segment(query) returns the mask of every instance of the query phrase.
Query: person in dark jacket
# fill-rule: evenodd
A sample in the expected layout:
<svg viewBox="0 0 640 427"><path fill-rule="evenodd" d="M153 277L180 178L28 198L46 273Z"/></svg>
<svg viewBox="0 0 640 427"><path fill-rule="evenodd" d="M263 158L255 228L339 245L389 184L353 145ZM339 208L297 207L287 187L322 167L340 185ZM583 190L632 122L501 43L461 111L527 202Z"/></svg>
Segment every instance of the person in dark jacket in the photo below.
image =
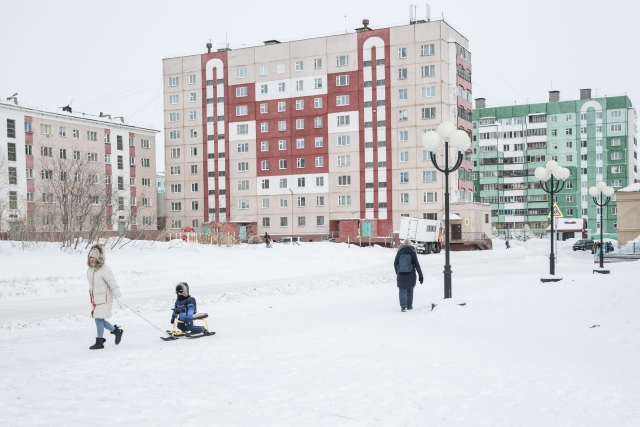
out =
<svg viewBox="0 0 640 427"><path fill-rule="evenodd" d="M265 247L268 248L270 247L271 239L270 235L268 235L268 232L265 232L264 238L266 245Z"/></svg>
<svg viewBox="0 0 640 427"><path fill-rule="evenodd" d="M175 303L171 319L171 323L173 324L176 317L183 323L177 323L177 327L183 332L190 332L193 334L199 334L207 332L205 328L200 326L195 326L193 323L193 315L196 314L196 303L195 298L191 297L189 293L189 288L188 284L184 282L180 282L176 287L176 291L177 299Z"/></svg>
<svg viewBox="0 0 640 427"><path fill-rule="evenodd" d="M397 277L397 286L399 289L399 299L402 312L412 309L413 297L413 291L416 284L416 272L417 270L419 283L423 284L423 276L417 256L416 250L409 239L405 239L398 249L394 262L394 267ZM402 255L409 255L411 259L411 272L399 272L398 270Z"/></svg>

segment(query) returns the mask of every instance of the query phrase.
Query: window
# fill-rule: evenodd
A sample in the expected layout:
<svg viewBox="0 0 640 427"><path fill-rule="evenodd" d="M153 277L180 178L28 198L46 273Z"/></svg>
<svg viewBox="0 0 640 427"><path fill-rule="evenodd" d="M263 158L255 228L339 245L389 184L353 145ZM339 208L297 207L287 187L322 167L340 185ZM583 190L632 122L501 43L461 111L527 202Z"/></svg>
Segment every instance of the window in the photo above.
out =
<svg viewBox="0 0 640 427"><path fill-rule="evenodd" d="M304 81L302 80L297 80L296 83L296 91L300 91L304 90Z"/></svg>
<svg viewBox="0 0 640 427"><path fill-rule="evenodd" d="M612 207L611 210L611 214L613 215L617 215L617 207Z"/></svg>
<svg viewBox="0 0 640 427"><path fill-rule="evenodd" d="M320 157L315 157L315 166L318 167L323 167L324 165L324 157L322 156L318 156Z"/></svg>
<svg viewBox="0 0 640 427"><path fill-rule="evenodd" d="M400 193L400 202L401 204L405 204L409 203L409 193Z"/></svg>
<svg viewBox="0 0 640 427"><path fill-rule="evenodd" d="M573 202L573 195L570 195L566 196L566 202L571 203Z"/></svg>
<svg viewBox="0 0 640 427"><path fill-rule="evenodd" d="M178 86L179 82L179 77L169 77L168 80L168 84L170 87L174 87Z"/></svg>
<svg viewBox="0 0 640 427"><path fill-rule="evenodd" d="M279 188L288 188L288 182L287 178L280 178L279 181Z"/></svg>
<svg viewBox="0 0 640 427"><path fill-rule="evenodd" d="M403 131L399 131L399 140L402 141L408 141L409 139L409 134L407 130L401 130Z"/></svg>
<svg viewBox="0 0 640 427"><path fill-rule="evenodd" d="M238 209L249 209L249 200L247 199L242 199L238 200Z"/></svg>
<svg viewBox="0 0 640 427"><path fill-rule="evenodd" d="M568 162L572 162L572 157L574 156L570 155L566 155L566 161Z"/></svg>
<svg viewBox="0 0 640 427"><path fill-rule="evenodd" d="M263 65L259 67L259 74L262 76L264 76L268 74L268 67Z"/></svg>
<svg viewBox="0 0 640 427"><path fill-rule="evenodd" d="M336 76L336 86L345 86L349 85L349 75L339 75L341 76Z"/></svg>
<svg viewBox="0 0 640 427"><path fill-rule="evenodd" d="M322 98L314 98L314 108L322 108Z"/></svg>
<svg viewBox="0 0 640 427"><path fill-rule="evenodd" d="M338 156L338 166L349 166L350 164L350 155L340 155L342 156Z"/></svg>
<svg viewBox="0 0 640 427"><path fill-rule="evenodd" d="M240 172L245 172L249 170L249 163L247 162L238 162L237 165L237 171Z"/></svg>
<svg viewBox="0 0 640 427"><path fill-rule="evenodd" d="M316 148L321 147L323 147L323 137L316 137L315 140L315 146Z"/></svg>
<svg viewBox="0 0 640 427"><path fill-rule="evenodd" d="M303 158L297 158L297 168L304 168L305 166L305 159Z"/></svg>
<svg viewBox="0 0 640 427"><path fill-rule="evenodd" d="M262 122L260 125L261 132L264 133L268 132L268 122Z"/></svg>
<svg viewBox="0 0 640 427"><path fill-rule="evenodd" d="M611 169L611 173L614 174L618 174L622 173L622 166L612 166Z"/></svg>
<svg viewBox="0 0 640 427"><path fill-rule="evenodd" d="M409 172L400 172L400 183L408 183L409 181Z"/></svg>
<svg viewBox="0 0 640 427"><path fill-rule="evenodd" d="M424 192L423 195L423 202L426 203L432 203L437 202L437 192Z"/></svg>
<svg viewBox="0 0 640 427"><path fill-rule="evenodd" d="M170 157L173 158L180 158L180 154L181 150L180 148L174 148L170 149Z"/></svg>
<svg viewBox="0 0 640 427"><path fill-rule="evenodd" d="M421 95L423 98L428 97L435 97L436 95L436 86L429 86L421 88Z"/></svg>
<svg viewBox="0 0 640 427"><path fill-rule="evenodd" d="M399 89L399 99L404 99L404 100L408 99L408 90L406 89Z"/></svg>
<svg viewBox="0 0 640 427"><path fill-rule="evenodd" d="M281 64L277 64L277 73L285 73L285 64L283 63L279 63Z"/></svg>
<svg viewBox="0 0 640 427"><path fill-rule="evenodd" d="M279 150L286 150L286 140L279 140L279 146L278 144Z"/></svg>
<svg viewBox="0 0 640 427"><path fill-rule="evenodd" d="M73 137L77 139L81 138L80 137L80 131L78 129L74 129L73 132Z"/></svg>
<svg viewBox="0 0 640 427"><path fill-rule="evenodd" d="M88 161L91 162L97 162L98 160L98 153L92 152L93 153L88 153ZM45 148L47 147L42 147Z"/></svg>
<svg viewBox="0 0 640 427"><path fill-rule="evenodd" d="M407 79L407 68L400 68L398 71L398 79L402 80L403 79Z"/></svg>
<svg viewBox="0 0 640 427"><path fill-rule="evenodd" d="M281 101L279 102L278 103L278 112L282 112L286 111L286 103L285 101Z"/></svg>
<svg viewBox="0 0 640 427"><path fill-rule="evenodd" d="M286 217L280 217L280 226L283 227L287 227L288 225L288 218ZM280 199L282 200L280 201L284 200L286 203L286 199Z"/></svg>
<svg viewBox="0 0 640 427"><path fill-rule="evenodd" d="M248 124L240 124L242 125L237 125L237 134L240 135L244 134L248 134Z"/></svg>
<svg viewBox="0 0 640 427"><path fill-rule="evenodd" d="M180 193L181 191L181 184L170 184L170 192L173 193Z"/></svg>
<svg viewBox="0 0 640 427"><path fill-rule="evenodd" d="M437 180L436 171L423 171L422 182L436 182Z"/></svg>
<svg viewBox="0 0 640 427"><path fill-rule="evenodd" d="M287 167L287 160L285 159L280 159L279 162L279 169L286 169Z"/></svg>
<svg viewBox="0 0 640 427"><path fill-rule="evenodd" d="M268 93L268 85L266 84L260 86L260 93L264 94Z"/></svg>
<svg viewBox="0 0 640 427"><path fill-rule="evenodd" d="M236 116L241 116L248 115L248 106L236 106Z"/></svg>
<svg viewBox="0 0 640 427"><path fill-rule="evenodd" d="M435 65L429 65L425 66L421 66L421 77L426 77L435 76Z"/></svg>
<svg viewBox="0 0 640 427"><path fill-rule="evenodd" d="M620 146L621 144L621 139L619 138L614 138L610 140L610 145L613 146Z"/></svg>
<svg viewBox="0 0 640 427"><path fill-rule="evenodd" d="M348 95L341 95L336 97L336 105L339 106L346 106L350 104L350 96Z"/></svg>
<svg viewBox="0 0 640 427"><path fill-rule="evenodd" d="M314 128L322 128L323 126L323 117L318 117L314 118Z"/></svg>
<svg viewBox="0 0 640 427"><path fill-rule="evenodd" d="M304 142L304 138L300 138L296 139L296 148L299 149L303 149L305 145Z"/></svg>
<svg viewBox="0 0 640 427"><path fill-rule="evenodd" d="M404 121L408 120L408 110L399 110L399 121Z"/></svg>
<svg viewBox="0 0 640 427"><path fill-rule="evenodd" d="M262 103L264 104L260 104L260 112L261 114L265 114L268 113L268 104L266 103Z"/></svg>
<svg viewBox="0 0 640 427"><path fill-rule="evenodd" d="M622 111L618 110L616 111L610 111L610 117L613 118L621 118L622 116Z"/></svg>
<svg viewBox="0 0 640 427"><path fill-rule="evenodd" d="M351 195L341 195L339 196L338 197L338 205L341 206L350 206L351 204Z"/></svg>
<svg viewBox="0 0 640 427"><path fill-rule="evenodd" d="M346 186L351 185L351 176L349 175L341 175L343 176L338 176L338 185L341 186Z"/></svg>
<svg viewBox="0 0 640 427"><path fill-rule="evenodd" d="M179 95L175 94L177 95L169 95L169 104L170 104L174 105L179 103Z"/></svg>
<svg viewBox="0 0 640 427"><path fill-rule="evenodd" d="M110 164L111 162L111 155L109 154L105 154L105 162L106 164Z"/></svg>
<svg viewBox="0 0 640 427"><path fill-rule="evenodd" d="M268 151L269 149L269 145L268 141L262 141L261 144L261 151Z"/></svg>
<svg viewBox="0 0 640 427"><path fill-rule="evenodd" d="M278 131L286 131L286 121L278 121Z"/></svg>
<svg viewBox="0 0 640 427"><path fill-rule="evenodd" d="M236 78L246 78L247 76L247 69L246 67L244 68L237 68L236 71Z"/></svg>
<svg viewBox="0 0 640 427"><path fill-rule="evenodd" d="M169 122L175 122L179 121L179 113L175 112L177 113L170 113L169 116Z"/></svg>
<svg viewBox="0 0 640 427"><path fill-rule="evenodd" d="M423 108L421 109L422 113L422 119L432 119L436 117L436 109L435 107L431 107L429 108Z"/></svg>
<svg viewBox="0 0 640 427"><path fill-rule="evenodd" d="M249 181L247 180L239 180L238 183L238 190L249 190Z"/></svg>
<svg viewBox="0 0 640 427"><path fill-rule="evenodd" d="M7 119L7 137L10 138L16 138L15 125L15 120L13 119ZM25 122L25 130L26 132L28 127L28 131L32 131L31 130L30 126L32 125L27 126L26 123L32 123L30 122ZM43 126L47 126L45 125L41 125L41 130ZM48 131L50 132L46 132L47 134L52 132Z"/></svg>
<svg viewBox="0 0 640 427"><path fill-rule="evenodd" d="M171 202L171 211L181 211L181 202Z"/></svg>
<svg viewBox="0 0 640 427"><path fill-rule="evenodd" d="M190 165L190 173L193 174L197 174L198 172L198 165Z"/></svg>
<svg viewBox="0 0 640 427"><path fill-rule="evenodd" d="M342 55L336 57L336 66L344 66L348 65L349 61L349 59L348 55Z"/></svg>
<svg viewBox="0 0 640 427"><path fill-rule="evenodd" d="M298 197L297 200L297 206L300 207L305 207L306 205L306 198L304 197Z"/></svg>
<svg viewBox="0 0 640 427"><path fill-rule="evenodd" d="M87 133L87 139L91 141L97 141L97 132L93 132L89 131Z"/></svg>
<svg viewBox="0 0 640 427"><path fill-rule="evenodd" d="M401 152L400 153L400 162L408 162L409 158L409 152L407 151L403 151Z"/></svg>
<svg viewBox="0 0 640 427"><path fill-rule="evenodd" d="M610 126L611 132L621 132L622 130L622 125L620 124L613 124L611 125Z"/></svg>
<svg viewBox="0 0 640 427"><path fill-rule="evenodd" d="M435 45L433 44L427 44L421 46L421 56L425 56L434 55L435 53L435 48L434 50Z"/></svg>
<svg viewBox="0 0 640 427"><path fill-rule="evenodd" d="M285 82L282 82L278 83L278 91L281 92L285 92L286 90L286 84Z"/></svg>
<svg viewBox="0 0 640 427"><path fill-rule="evenodd" d="M337 116L337 126L349 126L350 124L350 115L341 115Z"/></svg>
<svg viewBox="0 0 640 427"><path fill-rule="evenodd" d="M261 169L264 170L269 170L269 161L267 160L262 160L261 163Z"/></svg>
<svg viewBox="0 0 640 427"><path fill-rule="evenodd" d="M270 199L268 198L263 198L262 201L262 208L269 208L270 206Z"/></svg>
<svg viewBox="0 0 640 427"><path fill-rule="evenodd" d="M622 180L613 180L610 182L612 182L611 186L614 187L621 187L622 185Z"/></svg>
<svg viewBox="0 0 640 427"><path fill-rule="evenodd" d="M611 160L621 160L622 158L622 152L612 152L611 155Z"/></svg>
<svg viewBox="0 0 640 427"><path fill-rule="evenodd" d="M181 167L179 166L171 166L170 169L170 175L180 175L181 171Z"/></svg>

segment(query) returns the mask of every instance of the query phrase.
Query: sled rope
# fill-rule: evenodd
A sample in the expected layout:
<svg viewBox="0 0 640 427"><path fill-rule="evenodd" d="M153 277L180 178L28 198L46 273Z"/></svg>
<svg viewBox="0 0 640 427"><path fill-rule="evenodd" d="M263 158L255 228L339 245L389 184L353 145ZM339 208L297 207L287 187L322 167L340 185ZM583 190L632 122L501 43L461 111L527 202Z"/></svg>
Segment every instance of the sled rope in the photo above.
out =
<svg viewBox="0 0 640 427"><path fill-rule="evenodd" d="M164 334L166 334L170 336L170 334L165 331L163 331L155 325L142 316L138 313L129 307L125 304L122 304L126 307L131 311L137 315L151 325L162 332Z"/></svg>

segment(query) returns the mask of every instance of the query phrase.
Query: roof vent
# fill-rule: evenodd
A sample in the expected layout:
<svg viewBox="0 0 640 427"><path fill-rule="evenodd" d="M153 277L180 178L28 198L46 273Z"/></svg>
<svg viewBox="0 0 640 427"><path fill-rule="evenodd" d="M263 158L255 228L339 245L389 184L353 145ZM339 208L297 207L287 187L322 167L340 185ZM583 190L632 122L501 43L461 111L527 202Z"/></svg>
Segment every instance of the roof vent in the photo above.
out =
<svg viewBox="0 0 640 427"><path fill-rule="evenodd" d="M476 98L475 101L475 108L478 109L486 108L486 102L485 98Z"/></svg>
<svg viewBox="0 0 640 427"><path fill-rule="evenodd" d="M212 43L210 42L206 44L207 49L207 53L211 53L212 47Z"/></svg>
<svg viewBox="0 0 640 427"><path fill-rule="evenodd" d="M560 92L558 91L549 91L549 102L559 102L560 100Z"/></svg>
<svg viewBox="0 0 640 427"><path fill-rule="evenodd" d="M273 39L275 40L271 40L265 41L264 42L265 45L269 45L280 44L281 42L277 40Z"/></svg>
<svg viewBox="0 0 640 427"><path fill-rule="evenodd" d="M580 89L580 98L581 100L586 99L591 99L591 89Z"/></svg>

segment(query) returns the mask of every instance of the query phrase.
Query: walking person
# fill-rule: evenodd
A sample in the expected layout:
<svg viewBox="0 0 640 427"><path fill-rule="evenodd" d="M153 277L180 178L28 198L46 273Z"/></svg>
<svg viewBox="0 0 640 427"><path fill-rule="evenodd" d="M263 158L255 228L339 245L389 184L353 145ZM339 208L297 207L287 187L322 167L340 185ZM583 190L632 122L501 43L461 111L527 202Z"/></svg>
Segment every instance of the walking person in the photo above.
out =
<svg viewBox="0 0 640 427"><path fill-rule="evenodd" d="M115 279L112 271L105 263L105 252L102 245L96 243L91 249L88 255L88 264L87 277L90 289L90 299L92 306L91 316L95 319L97 331L96 343L90 347L91 350L98 349L103 349L106 339L103 337L105 329L109 330L115 337L115 344L118 345L122 339L123 330L116 325L111 325L106 319L112 316L111 309L114 297L121 309L124 307L121 298L121 293Z"/></svg>
<svg viewBox="0 0 640 427"><path fill-rule="evenodd" d="M265 247L268 248L270 247L271 238L265 230L265 233L264 238L266 245Z"/></svg>
<svg viewBox="0 0 640 427"><path fill-rule="evenodd" d="M505 240L506 244L506 249L509 249L510 247L508 236Z"/></svg>
<svg viewBox="0 0 640 427"><path fill-rule="evenodd" d="M394 262L394 267L397 277L397 286L399 289L399 300L402 312L408 310L412 310L414 288L416 284L416 272L417 270L419 283L423 284L423 274L418 261L416 249L408 238L399 246Z"/></svg>

